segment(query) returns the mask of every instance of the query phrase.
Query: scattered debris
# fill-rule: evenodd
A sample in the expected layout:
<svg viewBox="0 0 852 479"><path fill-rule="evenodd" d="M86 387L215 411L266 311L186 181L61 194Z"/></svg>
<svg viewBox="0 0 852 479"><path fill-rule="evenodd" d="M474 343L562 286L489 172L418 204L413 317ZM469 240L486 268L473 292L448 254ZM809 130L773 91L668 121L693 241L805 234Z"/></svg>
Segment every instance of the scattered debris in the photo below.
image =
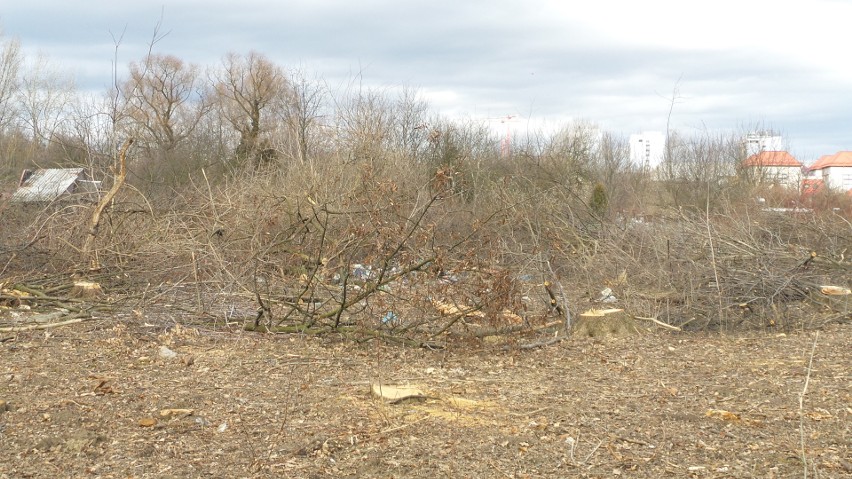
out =
<svg viewBox="0 0 852 479"><path fill-rule="evenodd" d="M388 311L381 317L382 324L386 325L390 324L391 325L398 323L399 319L398 315L392 311Z"/></svg>
<svg viewBox="0 0 852 479"><path fill-rule="evenodd" d="M612 289L607 287L600 292L599 298L595 300L595 302L602 303L614 303L618 301L617 297L613 293Z"/></svg>
<svg viewBox="0 0 852 479"><path fill-rule="evenodd" d="M352 274L357 280L362 281L367 281L374 278L374 274L371 266L365 266L361 264L352 264Z"/></svg>
<svg viewBox="0 0 852 479"><path fill-rule="evenodd" d="M177 353L166 346L162 345L159 349L159 356L165 359L173 359L177 357L178 355Z"/></svg>

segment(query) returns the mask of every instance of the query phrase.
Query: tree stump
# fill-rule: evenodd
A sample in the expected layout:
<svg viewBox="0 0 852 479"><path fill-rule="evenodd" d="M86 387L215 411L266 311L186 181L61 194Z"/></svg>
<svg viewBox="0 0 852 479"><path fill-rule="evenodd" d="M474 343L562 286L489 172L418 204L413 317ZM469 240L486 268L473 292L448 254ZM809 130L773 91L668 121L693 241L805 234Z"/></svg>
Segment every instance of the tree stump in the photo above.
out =
<svg viewBox="0 0 852 479"><path fill-rule="evenodd" d="M84 281L75 282L70 292L70 296L73 298L90 299L99 297L103 295L102 289L99 283Z"/></svg>
<svg viewBox="0 0 852 479"><path fill-rule="evenodd" d="M576 319L572 329L573 335L584 337L620 337L633 335L638 333L639 329L632 318L621 309L604 309L600 310L592 309L583 313Z"/></svg>

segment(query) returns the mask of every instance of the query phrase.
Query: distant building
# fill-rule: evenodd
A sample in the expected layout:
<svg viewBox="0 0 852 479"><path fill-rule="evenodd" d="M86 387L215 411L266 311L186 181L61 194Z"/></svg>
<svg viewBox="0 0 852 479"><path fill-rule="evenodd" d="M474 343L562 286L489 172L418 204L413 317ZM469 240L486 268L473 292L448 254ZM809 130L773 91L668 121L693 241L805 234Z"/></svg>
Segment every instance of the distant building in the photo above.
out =
<svg viewBox="0 0 852 479"><path fill-rule="evenodd" d="M25 203L46 203L55 201L66 195L77 193L89 194L97 191L100 183L89 180L83 168L62 168L58 169L23 170L18 187L10 199L12 202Z"/></svg>
<svg viewBox="0 0 852 479"><path fill-rule="evenodd" d="M652 131L635 134L631 134L629 138L629 153L631 163L647 171L651 171L655 169L663 162L665 149L665 136L662 132Z"/></svg>
<svg viewBox="0 0 852 479"><path fill-rule="evenodd" d="M769 183L798 189L801 183L802 178L803 164L786 151L761 151L748 157L742 164L742 169L747 178L756 183Z"/></svg>
<svg viewBox="0 0 852 479"><path fill-rule="evenodd" d="M762 133L749 133L744 140L745 156L748 157L759 153L763 151L784 151L784 144L783 137L775 135Z"/></svg>
<svg viewBox="0 0 852 479"><path fill-rule="evenodd" d="M820 181L826 186L831 189L848 192L852 190L852 151L842 151L832 155L826 155L821 157L812 165L808 169L807 179L811 181Z"/></svg>

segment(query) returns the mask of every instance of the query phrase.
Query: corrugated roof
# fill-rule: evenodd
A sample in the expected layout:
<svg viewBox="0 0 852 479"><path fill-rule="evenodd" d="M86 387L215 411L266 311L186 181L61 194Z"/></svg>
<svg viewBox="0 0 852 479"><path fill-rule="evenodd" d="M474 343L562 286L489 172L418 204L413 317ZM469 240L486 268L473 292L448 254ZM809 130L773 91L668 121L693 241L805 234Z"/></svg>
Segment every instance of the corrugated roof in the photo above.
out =
<svg viewBox="0 0 852 479"><path fill-rule="evenodd" d="M55 200L68 191L72 186L81 176L84 170L83 168L67 168L63 169L48 169L36 170L31 174L11 197L11 201L16 202L49 202Z"/></svg>
<svg viewBox="0 0 852 479"><path fill-rule="evenodd" d="M799 167L803 166L802 163L797 160L787 151L760 151L762 152L749 156L743 163L744 166L751 166L772 167L776 166L789 167Z"/></svg>
<svg viewBox="0 0 852 479"><path fill-rule="evenodd" d="M852 151L842 151L832 155L825 155L821 157L809 168L811 171L831 167L852 167Z"/></svg>

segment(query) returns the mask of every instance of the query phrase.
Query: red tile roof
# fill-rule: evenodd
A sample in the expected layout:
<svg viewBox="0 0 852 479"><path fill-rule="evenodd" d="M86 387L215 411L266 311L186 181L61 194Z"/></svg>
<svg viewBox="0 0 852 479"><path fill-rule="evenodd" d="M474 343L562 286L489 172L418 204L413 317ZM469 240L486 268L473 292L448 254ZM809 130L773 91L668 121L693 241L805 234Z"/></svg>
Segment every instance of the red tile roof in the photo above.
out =
<svg viewBox="0 0 852 479"><path fill-rule="evenodd" d="M810 196L817 192L823 191L825 188L824 180L820 179L803 179L801 186L803 195Z"/></svg>
<svg viewBox="0 0 852 479"><path fill-rule="evenodd" d="M754 166L768 167L773 166L799 167L803 166L802 163L797 160L789 153L785 151L762 151L762 152L749 156L742 164L749 167Z"/></svg>
<svg viewBox="0 0 852 479"><path fill-rule="evenodd" d="M817 170L829 167L852 167L852 151L842 151L832 155L825 155L819 158L814 164L810 166L809 171Z"/></svg>

